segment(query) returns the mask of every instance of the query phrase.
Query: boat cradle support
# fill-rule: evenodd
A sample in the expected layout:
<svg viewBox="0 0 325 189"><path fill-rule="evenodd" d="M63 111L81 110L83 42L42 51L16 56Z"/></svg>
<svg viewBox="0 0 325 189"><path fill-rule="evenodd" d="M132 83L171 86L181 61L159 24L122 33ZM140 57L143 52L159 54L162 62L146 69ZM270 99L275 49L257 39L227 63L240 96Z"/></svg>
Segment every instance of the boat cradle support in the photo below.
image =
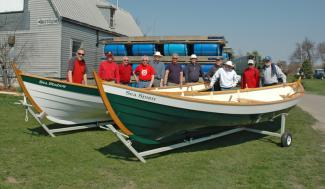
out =
<svg viewBox="0 0 325 189"><path fill-rule="evenodd" d="M23 100L19 100L19 102L14 104L17 104L22 105L25 109L25 120L27 123L28 119L28 113L34 117L34 118L45 131L52 137L56 137L55 133L80 130L92 128L99 127L100 122L87 123L80 125L66 127L54 129L51 129L42 121L45 116L45 112L37 113L36 114L32 108L33 106L27 102L25 95L23 96ZM106 123L101 123L104 124L108 124Z"/></svg>
<svg viewBox="0 0 325 189"><path fill-rule="evenodd" d="M281 138L281 142L284 147L290 146L291 142L292 142L292 138L291 134L285 131L285 122L286 116L289 114L285 113L281 113L273 117L270 121L272 121L277 117L281 116L281 128L280 133L266 131L248 128L242 127L237 128L229 130L219 133L199 138L186 140L183 142L175 144L168 146L158 148L149 150L147 151L139 152L132 146L132 142L129 140L128 136L122 133L115 129L113 125L109 124L101 126L99 127L101 128L110 131L112 131L123 144L129 149L132 154L142 162L145 163L146 161L144 157L179 148L187 146L206 141L214 139L220 137L235 133L242 131L245 131L257 133L265 135L278 137Z"/></svg>

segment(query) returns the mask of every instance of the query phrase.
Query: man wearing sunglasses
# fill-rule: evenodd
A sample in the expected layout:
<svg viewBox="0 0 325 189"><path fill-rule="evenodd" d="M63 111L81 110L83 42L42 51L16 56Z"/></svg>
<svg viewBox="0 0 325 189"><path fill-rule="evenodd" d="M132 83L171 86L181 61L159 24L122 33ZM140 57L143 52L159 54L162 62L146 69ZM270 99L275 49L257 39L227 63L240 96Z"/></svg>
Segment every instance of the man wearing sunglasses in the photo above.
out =
<svg viewBox="0 0 325 189"><path fill-rule="evenodd" d="M84 59L85 51L83 48L79 48L77 51L76 56L70 59L68 67L68 82L83 84L87 85L87 69L86 64Z"/></svg>

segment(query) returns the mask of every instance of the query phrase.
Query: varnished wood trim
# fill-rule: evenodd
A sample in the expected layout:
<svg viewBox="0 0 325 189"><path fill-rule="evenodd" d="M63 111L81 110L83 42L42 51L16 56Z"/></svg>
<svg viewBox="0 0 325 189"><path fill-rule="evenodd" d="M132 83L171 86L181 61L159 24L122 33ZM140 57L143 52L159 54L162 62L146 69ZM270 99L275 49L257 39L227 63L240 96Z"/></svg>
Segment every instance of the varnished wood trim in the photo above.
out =
<svg viewBox="0 0 325 189"><path fill-rule="evenodd" d="M44 112L42 110L34 100L31 96L27 89L26 90L26 86L25 86L23 81L21 77L22 73L22 71L17 68L16 64L12 64L12 67L16 75L17 79L17 80L25 95L29 101L38 113Z"/></svg>
<svg viewBox="0 0 325 189"><path fill-rule="evenodd" d="M183 92L184 96L181 96L182 92L174 93L158 92L150 91L143 89L130 87L128 86L115 84L113 83L103 82L103 84L134 91L149 94L154 96L158 96L187 101L212 104L224 105L235 106L245 106L264 105L268 105L281 103L294 100L295 99L303 96L304 92L302 85L299 85L299 81L296 82L287 84L289 86L293 87L293 85L298 85L299 86L295 93L298 95L294 95L292 98L281 100L269 102L257 102L253 104L254 103L248 102L232 102L218 101L214 101L201 99L197 99L186 97L189 96L211 95L211 92ZM244 93L244 92L257 91L268 89L284 87L283 85L277 85L273 86L257 88L236 90L223 91L213 92L212 95L223 94L237 94L238 91Z"/></svg>
<svg viewBox="0 0 325 189"><path fill-rule="evenodd" d="M129 136L134 134L129 130L128 130L119 118L113 109L109 101L103 88L103 82L98 76L96 72L94 71L93 73L97 86L99 93L106 108L108 112L108 115L112 118L115 123L125 134Z"/></svg>

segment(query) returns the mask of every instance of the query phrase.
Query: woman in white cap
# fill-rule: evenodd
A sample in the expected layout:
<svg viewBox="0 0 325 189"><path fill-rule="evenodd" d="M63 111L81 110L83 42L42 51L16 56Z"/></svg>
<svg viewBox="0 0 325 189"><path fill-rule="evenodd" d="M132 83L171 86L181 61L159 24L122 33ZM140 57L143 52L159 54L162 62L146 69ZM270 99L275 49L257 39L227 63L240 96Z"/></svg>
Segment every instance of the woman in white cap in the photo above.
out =
<svg viewBox="0 0 325 189"><path fill-rule="evenodd" d="M220 79L220 84L221 90L229 90L235 87L236 87L237 84L239 80L239 77L234 70L234 66L232 62L233 61L226 61L228 62L224 63L224 67L221 68L217 70L217 71L213 76L210 83L210 87L212 88L217 80Z"/></svg>
<svg viewBox="0 0 325 189"><path fill-rule="evenodd" d="M197 56L194 54L193 53L190 57L191 63L189 63L186 67L184 71L185 77L185 79L186 83L197 82L199 81L200 74L203 79L204 77L204 73L200 64L197 63Z"/></svg>

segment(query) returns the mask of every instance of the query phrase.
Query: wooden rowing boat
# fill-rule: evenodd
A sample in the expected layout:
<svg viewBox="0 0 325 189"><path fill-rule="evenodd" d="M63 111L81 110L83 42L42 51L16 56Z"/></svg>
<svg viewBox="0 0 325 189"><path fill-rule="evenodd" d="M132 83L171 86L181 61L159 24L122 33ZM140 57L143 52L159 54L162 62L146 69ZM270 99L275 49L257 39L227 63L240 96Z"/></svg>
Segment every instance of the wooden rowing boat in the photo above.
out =
<svg viewBox="0 0 325 189"><path fill-rule="evenodd" d="M268 121L277 114L286 113L300 101L304 93L304 89L299 81L285 85L280 85L255 89L248 89L229 91L193 93L195 92L161 93L103 82L94 72L98 89L107 110L109 114L122 132L135 141L146 144L158 144L168 142L179 139L179 136L185 133L206 128L215 128L241 126L248 125L259 122Z"/></svg>

